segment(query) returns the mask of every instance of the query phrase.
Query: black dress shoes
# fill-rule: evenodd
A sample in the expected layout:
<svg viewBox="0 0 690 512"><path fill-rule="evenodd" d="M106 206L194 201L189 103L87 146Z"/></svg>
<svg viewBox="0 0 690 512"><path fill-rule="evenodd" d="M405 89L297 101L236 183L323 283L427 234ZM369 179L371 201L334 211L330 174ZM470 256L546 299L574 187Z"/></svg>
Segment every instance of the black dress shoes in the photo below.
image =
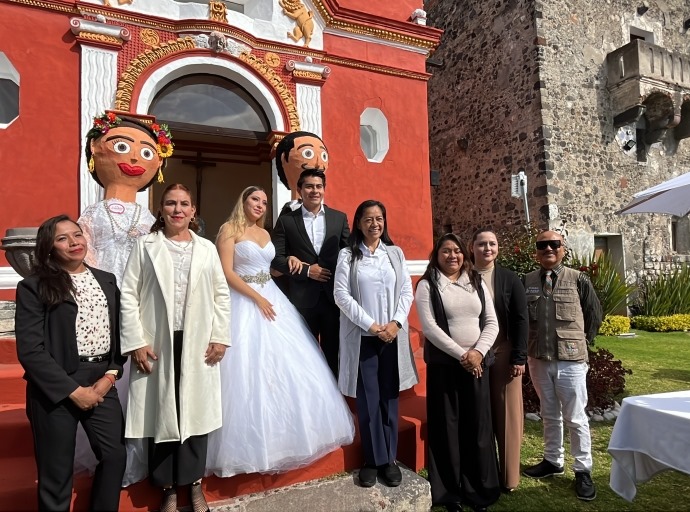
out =
<svg viewBox="0 0 690 512"><path fill-rule="evenodd" d="M377 478L378 471L375 466L365 465L360 469L359 474L359 479L361 487L371 487L375 485Z"/></svg>
<svg viewBox="0 0 690 512"><path fill-rule="evenodd" d="M395 462L393 462L388 464L384 465L379 468L379 474L382 478L385 483L390 487L396 487L400 485L402 481L402 474L400 469Z"/></svg>

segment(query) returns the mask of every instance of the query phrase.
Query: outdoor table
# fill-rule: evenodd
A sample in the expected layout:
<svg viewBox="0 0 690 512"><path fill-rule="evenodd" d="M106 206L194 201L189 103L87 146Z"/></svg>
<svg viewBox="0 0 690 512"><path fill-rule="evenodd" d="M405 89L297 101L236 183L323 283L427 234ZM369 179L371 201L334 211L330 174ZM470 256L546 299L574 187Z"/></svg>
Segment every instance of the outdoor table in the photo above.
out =
<svg viewBox="0 0 690 512"><path fill-rule="evenodd" d="M647 481L662 470L674 469L690 475L690 390L684 391L628 397L624 399L610 439L608 450L613 459L610 476L610 488L628 501L632 501L637 492L636 485Z"/></svg>

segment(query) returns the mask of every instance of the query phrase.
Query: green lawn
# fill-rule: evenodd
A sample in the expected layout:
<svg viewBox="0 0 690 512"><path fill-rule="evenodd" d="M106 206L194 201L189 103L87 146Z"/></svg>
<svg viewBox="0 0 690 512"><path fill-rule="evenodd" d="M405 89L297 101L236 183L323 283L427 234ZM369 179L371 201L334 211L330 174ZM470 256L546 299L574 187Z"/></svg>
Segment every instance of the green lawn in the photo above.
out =
<svg viewBox="0 0 690 512"><path fill-rule="evenodd" d="M607 449L614 422L594 423L591 426L594 467L593 478L597 488L597 499L591 502L577 500L574 493L574 479L571 468L572 460L569 456L568 436L566 431L566 474L562 477L556 477L539 481L523 477L517 490L508 495L503 495L497 504L490 508L494 511L690 511L690 476L670 471L658 475L648 482L640 485L634 503L628 503L612 491L608 485L611 460ZM614 337L598 337L595 345L609 349L634 374L627 376L625 396L647 394L690 389L690 333L651 333L637 331L639 337L626 339ZM542 430L541 423L526 421L524 442L522 448L522 461L525 466L540 462L543 451ZM434 512L444 511L444 507L435 507Z"/></svg>

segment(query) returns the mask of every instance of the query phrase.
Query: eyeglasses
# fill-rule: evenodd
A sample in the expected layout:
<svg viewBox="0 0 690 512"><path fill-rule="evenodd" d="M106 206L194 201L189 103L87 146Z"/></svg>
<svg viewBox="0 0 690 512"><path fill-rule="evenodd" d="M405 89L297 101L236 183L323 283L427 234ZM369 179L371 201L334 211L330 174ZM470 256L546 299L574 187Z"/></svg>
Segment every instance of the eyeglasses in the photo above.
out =
<svg viewBox="0 0 690 512"><path fill-rule="evenodd" d="M544 240L536 242L536 250L546 250L548 246L553 250L558 250L562 245L562 240Z"/></svg>

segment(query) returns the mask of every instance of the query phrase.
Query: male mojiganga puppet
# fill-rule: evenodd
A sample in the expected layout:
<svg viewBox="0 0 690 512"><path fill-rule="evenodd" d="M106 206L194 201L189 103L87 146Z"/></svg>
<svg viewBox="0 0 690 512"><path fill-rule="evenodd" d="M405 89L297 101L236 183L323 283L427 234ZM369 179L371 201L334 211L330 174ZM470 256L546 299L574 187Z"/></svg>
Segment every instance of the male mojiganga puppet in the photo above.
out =
<svg viewBox="0 0 690 512"><path fill-rule="evenodd" d="M120 285L129 254L137 238L149 232L156 219L149 211L136 202L136 193L149 187L157 177L159 182L163 181L162 170L168 157L172 155L173 147L168 126L160 124L147 125L133 118L119 117L111 111L93 119L93 127L87 134L86 155L90 172L95 181L104 188L104 199L87 207L78 221L88 242L89 250L86 263L98 268L114 273Z"/></svg>
<svg viewBox="0 0 690 512"><path fill-rule="evenodd" d="M87 207L78 220L88 243L87 264L113 273L120 285L129 255L138 237L149 232L156 219L147 209L136 203L136 192L146 190L157 177L159 182L163 181L162 169L174 150L170 132L165 124L145 124L135 119L108 112L94 118L92 129L87 133L85 150L89 170L94 180L104 188L104 199ZM146 477L147 446L142 440L127 440L127 466L122 485L128 485ZM81 425L77 432L74 470L93 472L97 462ZM126 412L130 366L126 363L122 378L116 384L124 412Z"/></svg>
<svg viewBox="0 0 690 512"><path fill-rule="evenodd" d="M298 131L287 134L278 144L276 148L276 166L279 179L291 192L292 200L283 207L281 214L298 208L301 204L297 183L300 175L304 170L311 169L326 171L328 167L328 151L323 141L318 135L304 131Z"/></svg>

